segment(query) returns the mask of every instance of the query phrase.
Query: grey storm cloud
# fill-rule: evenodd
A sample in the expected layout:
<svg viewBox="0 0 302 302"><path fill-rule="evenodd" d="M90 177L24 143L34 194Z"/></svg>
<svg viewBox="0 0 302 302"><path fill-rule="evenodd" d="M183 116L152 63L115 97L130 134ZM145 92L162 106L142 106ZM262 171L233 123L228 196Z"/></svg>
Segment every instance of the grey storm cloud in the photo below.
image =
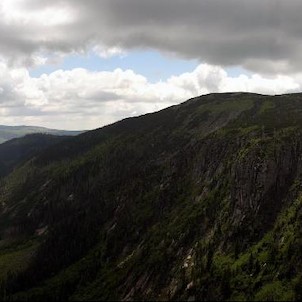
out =
<svg viewBox="0 0 302 302"><path fill-rule="evenodd" d="M40 23L29 20L25 23L15 19L12 23L0 20L0 51L2 55L16 59L22 56L26 57L40 51L66 53L76 51L84 51L93 45L100 44L105 47L119 47L126 50L137 49L154 49L164 52L171 53L180 57L197 59L202 62L225 66L239 65L253 71L286 73L298 71L302 68L302 19L300 15L302 8L302 2L298 0L150 0L51 0L28 0L22 2L23 13L30 12L38 14L49 9L61 9L71 12L72 19L48 26L46 22Z"/></svg>

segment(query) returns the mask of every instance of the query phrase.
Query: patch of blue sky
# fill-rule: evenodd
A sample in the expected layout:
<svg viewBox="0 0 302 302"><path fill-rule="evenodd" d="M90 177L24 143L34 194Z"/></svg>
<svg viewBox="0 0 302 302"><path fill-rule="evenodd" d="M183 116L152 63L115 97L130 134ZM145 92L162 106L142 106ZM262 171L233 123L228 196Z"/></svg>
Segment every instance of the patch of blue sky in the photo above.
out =
<svg viewBox="0 0 302 302"><path fill-rule="evenodd" d="M166 55L153 51L134 51L123 55L106 58L101 57L92 52L85 55L71 55L66 57L58 64L38 66L30 70L30 75L33 77L38 77L44 73L49 74L59 69L66 70L71 70L75 68L84 68L91 71L112 71L118 68L123 70L130 69L136 73L144 76L151 82L165 81L165 80L174 75L178 75L187 72L191 72L198 66L199 62L196 60L190 60L180 59L173 56Z"/></svg>
<svg viewBox="0 0 302 302"><path fill-rule="evenodd" d="M228 76L233 77L237 77L241 75L245 75L247 76L251 75L251 73L245 69L241 67L235 66L237 67L233 67L225 68L225 69L228 75Z"/></svg>

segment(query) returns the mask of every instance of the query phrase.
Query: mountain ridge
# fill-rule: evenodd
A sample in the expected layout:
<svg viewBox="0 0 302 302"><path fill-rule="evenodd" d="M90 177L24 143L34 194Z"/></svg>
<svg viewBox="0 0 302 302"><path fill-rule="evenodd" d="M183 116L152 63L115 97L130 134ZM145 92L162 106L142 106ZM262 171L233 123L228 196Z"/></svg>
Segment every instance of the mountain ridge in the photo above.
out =
<svg viewBox="0 0 302 302"><path fill-rule="evenodd" d="M4 178L0 185L0 281L0 292L9 299L22 300L191 300L293 300L301 298L302 260L299 252L302 245L301 223L302 211L302 94L271 96L254 94L231 93L202 96L152 114L126 120L82 134L45 149ZM8 265L6 259L13 259Z"/></svg>
<svg viewBox="0 0 302 302"><path fill-rule="evenodd" d="M74 131L62 130L52 129L44 127L32 126L26 126L22 125L18 126L14 126L0 125L0 144L12 139L21 137L27 134L41 133L44 134L61 135L66 136L64 135L70 136L77 135L84 132L85 131Z"/></svg>

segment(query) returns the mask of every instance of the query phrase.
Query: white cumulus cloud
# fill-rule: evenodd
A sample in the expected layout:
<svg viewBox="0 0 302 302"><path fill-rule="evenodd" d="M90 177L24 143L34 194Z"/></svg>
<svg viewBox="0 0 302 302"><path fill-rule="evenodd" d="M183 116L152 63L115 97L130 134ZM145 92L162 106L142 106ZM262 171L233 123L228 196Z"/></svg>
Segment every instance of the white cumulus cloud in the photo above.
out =
<svg viewBox="0 0 302 302"><path fill-rule="evenodd" d="M290 76L280 75L273 77L264 77L258 74L242 75L231 77L222 67L206 64L201 64L193 71L170 77L165 81L154 83L149 82L147 78L130 70L117 69L113 71L90 71L82 68L78 68L66 71L58 70L48 75L44 74L37 78L31 77L25 68L12 68L2 62L0 66L0 78L3 79L0 84L0 116L2 124L37 124L55 128L78 129L95 128L113 122L122 118L154 111L182 102L192 97L213 92L226 92L237 91L254 92L266 94L279 94L300 91L302 83L302 73Z"/></svg>

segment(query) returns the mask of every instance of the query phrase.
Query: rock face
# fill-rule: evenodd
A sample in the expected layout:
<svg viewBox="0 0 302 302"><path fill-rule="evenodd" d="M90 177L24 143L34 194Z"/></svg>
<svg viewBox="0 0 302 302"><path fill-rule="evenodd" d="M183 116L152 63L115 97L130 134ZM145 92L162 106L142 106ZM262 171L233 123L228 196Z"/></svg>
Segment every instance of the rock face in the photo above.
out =
<svg viewBox="0 0 302 302"><path fill-rule="evenodd" d="M267 219L268 224L274 218L269 216L273 216L279 208L279 204L288 192L291 185L301 171L301 145L300 147L301 135L292 134L290 141L280 138L277 142L269 141L266 143L253 146L251 150L246 150L242 157L237 160L235 164L233 173L234 183L232 197L236 204L238 210L254 216L265 215L268 209L270 212ZM271 154L266 154L270 147ZM265 221L260 224L264 225Z"/></svg>
<svg viewBox="0 0 302 302"><path fill-rule="evenodd" d="M65 140L40 152L4 178L0 186L0 264L4 273L0 275L0 291L5 299L26 300L155 300L289 300L300 299L302 293L301 280L302 259L299 251L302 246L301 218L302 198L301 140L302 136L302 94L271 97L253 94L231 93L200 97L156 113L130 119ZM15 259L7 264L7 259Z"/></svg>

